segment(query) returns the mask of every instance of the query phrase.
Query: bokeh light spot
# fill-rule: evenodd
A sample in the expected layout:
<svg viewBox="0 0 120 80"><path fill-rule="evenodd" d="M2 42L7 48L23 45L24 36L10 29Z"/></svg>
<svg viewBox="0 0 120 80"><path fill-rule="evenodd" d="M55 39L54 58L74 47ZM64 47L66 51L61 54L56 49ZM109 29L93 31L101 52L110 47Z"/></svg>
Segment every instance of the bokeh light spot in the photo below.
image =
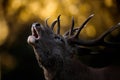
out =
<svg viewBox="0 0 120 80"><path fill-rule="evenodd" d="M95 37L96 35L96 31L93 25L90 25L85 28L86 32L86 34L90 37Z"/></svg>
<svg viewBox="0 0 120 80"><path fill-rule="evenodd" d="M9 29L5 21L4 20L0 20L0 45L2 45L6 40L9 33Z"/></svg>
<svg viewBox="0 0 120 80"><path fill-rule="evenodd" d="M45 8L44 6L42 10L41 8L40 17L43 17L45 20L46 16L50 16L56 11L57 7L57 3L55 2L47 2L49 3L45 5Z"/></svg>
<svg viewBox="0 0 120 80"><path fill-rule="evenodd" d="M15 57L14 57L8 53L7 52L3 52L0 54L1 60L1 65L4 69L9 70L10 70L14 69L16 65L16 61Z"/></svg>
<svg viewBox="0 0 120 80"><path fill-rule="evenodd" d="M104 2L106 6L111 7L113 4L113 0L105 0Z"/></svg>

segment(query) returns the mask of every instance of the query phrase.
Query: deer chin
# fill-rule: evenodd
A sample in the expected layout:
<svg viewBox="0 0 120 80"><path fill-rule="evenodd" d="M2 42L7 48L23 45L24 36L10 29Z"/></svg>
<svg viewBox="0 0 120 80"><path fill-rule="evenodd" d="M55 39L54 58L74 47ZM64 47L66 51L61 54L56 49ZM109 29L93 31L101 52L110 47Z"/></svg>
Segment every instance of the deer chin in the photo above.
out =
<svg viewBox="0 0 120 80"><path fill-rule="evenodd" d="M35 36L30 35L27 40L28 43L31 44L35 44L36 40Z"/></svg>

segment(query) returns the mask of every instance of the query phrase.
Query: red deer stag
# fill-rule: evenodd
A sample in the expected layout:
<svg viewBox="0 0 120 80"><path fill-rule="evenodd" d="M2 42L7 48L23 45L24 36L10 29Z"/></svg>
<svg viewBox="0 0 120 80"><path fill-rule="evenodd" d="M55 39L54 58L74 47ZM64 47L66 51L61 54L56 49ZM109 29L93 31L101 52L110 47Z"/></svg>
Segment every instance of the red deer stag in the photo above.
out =
<svg viewBox="0 0 120 80"><path fill-rule="evenodd" d="M120 27L120 23L119 23L106 31L100 36L97 38L93 40L88 41L84 41L78 37L80 32L81 32L82 28L84 28L86 24L93 16L93 15L94 14L90 15L80 27L76 28L74 28L74 19L72 19L72 25L70 30L66 32L63 36L61 35L60 34L60 16L58 16L57 20L56 20L52 23L50 27L49 26L47 23L47 19L45 22L45 26L44 26L41 24L37 23L33 23L31 29L32 35L29 36L27 42L33 47L35 54L35 55L40 66L43 69L45 78L47 80L120 80L120 67L114 66L109 66L101 68L95 68L88 66L84 64L79 60L78 60L76 56L75 56L78 52L76 48L78 48L78 46L87 46L106 45L115 45L104 40L107 35L114 30L119 27ZM56 33L53 30L55 24L59 24L56 26L58 27Z"/></svg>

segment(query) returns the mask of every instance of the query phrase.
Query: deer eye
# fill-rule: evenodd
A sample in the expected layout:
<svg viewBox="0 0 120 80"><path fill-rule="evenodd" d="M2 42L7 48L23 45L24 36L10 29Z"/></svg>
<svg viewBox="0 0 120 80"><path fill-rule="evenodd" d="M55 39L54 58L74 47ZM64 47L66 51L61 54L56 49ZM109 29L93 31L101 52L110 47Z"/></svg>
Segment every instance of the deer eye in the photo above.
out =
<svg viewBox="0 0 120 80"><path fill-rule="evenodd" d="M64 43L64 41L61 37L57 36L54 37L57 42L61 41L62 42Z"/></svg>

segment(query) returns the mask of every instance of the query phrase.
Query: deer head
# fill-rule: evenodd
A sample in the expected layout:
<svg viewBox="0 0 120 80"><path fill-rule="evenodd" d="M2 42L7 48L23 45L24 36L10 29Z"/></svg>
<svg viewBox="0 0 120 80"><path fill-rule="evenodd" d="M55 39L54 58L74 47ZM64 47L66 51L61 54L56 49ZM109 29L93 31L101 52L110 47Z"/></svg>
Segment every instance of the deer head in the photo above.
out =
<svg viewBox="0 0 120 80"><path fill-rule="evenodd" d="M74 80L80 80L79 78L73 79L69 76L68 76L68 78L64 78L60 78L60 75L61 73L65 74L66 73L66 75L70 73L63 72L64 68L63 67L67 66L68 68L67 64L72 64L77 63L73 61L75 53L77 53L76 48L81 45L82 46L88 46L105 45L115 45L112 43L110 43L104 40L105 37L111 32L117 28L120 27L120 23L119 23L108 30L99 37L97 39L88 41L83 41L83 40L79 38L79 34L82 29L83 28L84 28L86 24L94 15L93 14L89 16L80 27L76 28L74 28L74 19L72 19L72 24L71 29L66 32L63 36L61 35L60 34L60 14L56 20L49 26L46 19L44 27L42 24L38 23L33 23L31 29L32 35L29 36L27 42L33 47L36 57L38 61L38 62L44 71L45 76L46 80ZM58 23L56 34L53 30L53 29L57 22L57 25ZM58 75L59 76L60 79L58 79ZM69 68L72 69L74 68Z"/></svg>

